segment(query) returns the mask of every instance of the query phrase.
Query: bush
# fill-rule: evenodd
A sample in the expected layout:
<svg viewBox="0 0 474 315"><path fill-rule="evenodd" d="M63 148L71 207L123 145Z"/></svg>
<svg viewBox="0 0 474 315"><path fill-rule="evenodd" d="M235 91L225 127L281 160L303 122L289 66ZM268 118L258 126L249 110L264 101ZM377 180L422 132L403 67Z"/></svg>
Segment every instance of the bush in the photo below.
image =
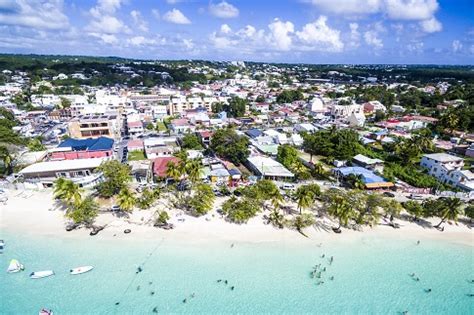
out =
<svg viewBox="0 0 474 315"><path fill-rule="evenodd" d="M421 170L414 166L408 165L402 165L394 163L387 163L384 168L383 174L385 178L391 181L395 181L395 177L415 187L424 188L433 188L437 187L441 185L435 177L425 174Z"/></svg>
<svg viewBox="0 0 474 315"><path fill-rule="evenodd" d="M227 219L231 222L240 224L247 223L249 219L256 216L259 211L259 207L254 201L250 199L245 197L239 200L238 201L236 197L232 197L224 203L222 207L223 212Z"/></svg>

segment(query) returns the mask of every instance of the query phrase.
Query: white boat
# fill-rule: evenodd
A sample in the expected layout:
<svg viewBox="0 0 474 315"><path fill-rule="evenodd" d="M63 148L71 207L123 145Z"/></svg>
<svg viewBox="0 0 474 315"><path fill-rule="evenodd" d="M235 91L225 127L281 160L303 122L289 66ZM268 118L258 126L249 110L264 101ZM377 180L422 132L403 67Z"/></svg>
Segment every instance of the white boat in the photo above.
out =
<svg viewBox="0 0 474 315"><path fill-rule="evenodd" d="M47 277L51 276L55 274L54 271L50 270L45 270L47 271L41 271L33 272L30 274L30 278L33 279L38 279Z"/></svg>
<svg viewBox="0 0 474 315"><path fill-rule="evenodd" d="M39 315L53 315L53 311L51 310L50 310L43 308L43 309L39 311Z"/></svg>
<svg viewBox="0 0 474 315"><path fill-rule="evenodd" d="M83 267L79 267L71 269L70 272L71 275L76 275L88 272L92 270L93 268L93 266L81 266Z"/></svg>
<svg viewBox="0 0 474 315"><path fill-rule="evenodd" d="M10 273L14 273L25 270L24 269L24 266L17 260L16 259L12 259L10 262L8 269L7 267L7 272Z"/></svg>

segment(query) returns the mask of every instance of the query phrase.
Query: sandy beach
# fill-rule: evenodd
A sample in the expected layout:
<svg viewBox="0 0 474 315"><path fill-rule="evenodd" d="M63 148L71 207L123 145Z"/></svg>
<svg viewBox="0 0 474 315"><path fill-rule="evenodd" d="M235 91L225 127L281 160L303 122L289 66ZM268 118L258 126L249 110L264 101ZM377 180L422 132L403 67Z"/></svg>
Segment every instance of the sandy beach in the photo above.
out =
<svg viewBox="0 0 474 315"><path fill-rule="evenodd" d="M403 220L396 220L400 225L399 230L383 224L371 228L365 227L362 232L345 229L340 235L327 230L331 223L327 221L325 230L321 225L305 229L308 239L293 230L285 229L281 230L269 225L263 224L261 216L251 220L246 224L239 225L228 223L214 211L200 218L196 218L182 214L178 210L168 209L162 204L158 204L155 208L168 211L172 219L168 221L176 226L174 230L163 230L152 226L153 210L136 210L127 218L122 218L115 216L111 213L101 213L96 220L96 225L108 225L94 238L109 239L150 240L163 238L192 243L204 243L209 241L248 242L291 242L295 244L302 244L332 242L350 242L367 236L385 238L400 238L417 240L426 239L437 239L469 246L474 246L474 234L472 228L463 223L451 224L446 223L444 232ZM54 203L51 190L41 191L20 191L12 190L7 192L8 200L5 204L0 204L0 231L5 229L9 232L56 237L90 238L88 229L82 228L69 232L64 229L68 221L64 218L63 211ZM225 199L217 198L214 209L218 209ZM439 218L433 218L429 220L434 224L439 222ZM123 233L124 229L131 229L133 233L127 234Z"/></svg>

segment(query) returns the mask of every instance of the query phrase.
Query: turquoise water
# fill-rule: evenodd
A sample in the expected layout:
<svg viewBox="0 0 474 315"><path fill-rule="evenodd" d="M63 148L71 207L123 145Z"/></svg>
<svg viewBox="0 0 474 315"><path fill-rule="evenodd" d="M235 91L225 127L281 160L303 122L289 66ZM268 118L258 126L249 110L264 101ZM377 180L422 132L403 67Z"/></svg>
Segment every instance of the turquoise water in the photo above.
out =
<svg viewBox="0 0 474 315"><path fill-rule="evenodd" d="M231 248L229 243L216 241L209 244L178 242L171 239L151 241L107 240L92 238L60 240L52 237L15 236L4 232L0 237L6 240L8 246L0 258L0 313L5 314L35 314L43 307L53 309L56 314L75 314L151 313L154 308L160 313L269 313L396 314L406 310L411 314L473 314L474 298L466 295L474 292L474 285L467 281L474 278L473 248L436 241L424 241L418 246L411 240L378 239L367 237L351 242L335 242L317 247L314 242L302 246L289 243L237 243ZM4 273L11 258L18 258L26 267L26 272L15 274ZM313 265L320 263L328 270L322 276L324 284L316 285L316 280L309 277ZM53 269L57 274L49 278L34 280L27 278L30 271ZM83 265L92 265L96 268L90 273L70 277L68 269ZM421 279L417 282L409 276L414 272ZM143 272L136 274L138 265L143 266ZM228 280L228 284L218 283L217 279ZM334 256L334 262L329 266L329 256ZM428 287L432 292L426 293Z"/></svg>

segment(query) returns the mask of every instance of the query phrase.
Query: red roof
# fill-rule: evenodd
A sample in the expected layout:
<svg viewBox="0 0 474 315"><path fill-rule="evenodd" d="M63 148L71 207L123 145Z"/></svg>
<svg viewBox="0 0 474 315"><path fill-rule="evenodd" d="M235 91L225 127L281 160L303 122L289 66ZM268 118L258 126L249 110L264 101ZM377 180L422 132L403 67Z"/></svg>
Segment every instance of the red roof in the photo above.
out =
<svg viewBox="0 0 474 315"><path fill-rule="evenodd" d="M128 125L128 127L136 128L137 127L143 127L143 125L141 121L132 121L127 123Z"/></svg>
<svg viewBox="0 0 474 315"><path fill-rule="evenodd" d="M197 132L201 135L202 138L207 138L211 137L213 133L210 131L204 130L206 131L201 131Z"/></svg>
<svg viewBox="0 0 474 315"><path fill-rule="evenodd" d="M168 162L171 162L176 163L180 160L176 157L170 156L172 157L162 157L156 158L153 162L153 172L155 176L164 177L166 177L167 166Z"/></svg>
<svg viewBox="0 0 474 315"><path fill-rule="evenodd" d="M143 148L143 144L144 145L142 140L137 139L135 140L129 140L127 144L127 147L130 148Z"/></svg>

